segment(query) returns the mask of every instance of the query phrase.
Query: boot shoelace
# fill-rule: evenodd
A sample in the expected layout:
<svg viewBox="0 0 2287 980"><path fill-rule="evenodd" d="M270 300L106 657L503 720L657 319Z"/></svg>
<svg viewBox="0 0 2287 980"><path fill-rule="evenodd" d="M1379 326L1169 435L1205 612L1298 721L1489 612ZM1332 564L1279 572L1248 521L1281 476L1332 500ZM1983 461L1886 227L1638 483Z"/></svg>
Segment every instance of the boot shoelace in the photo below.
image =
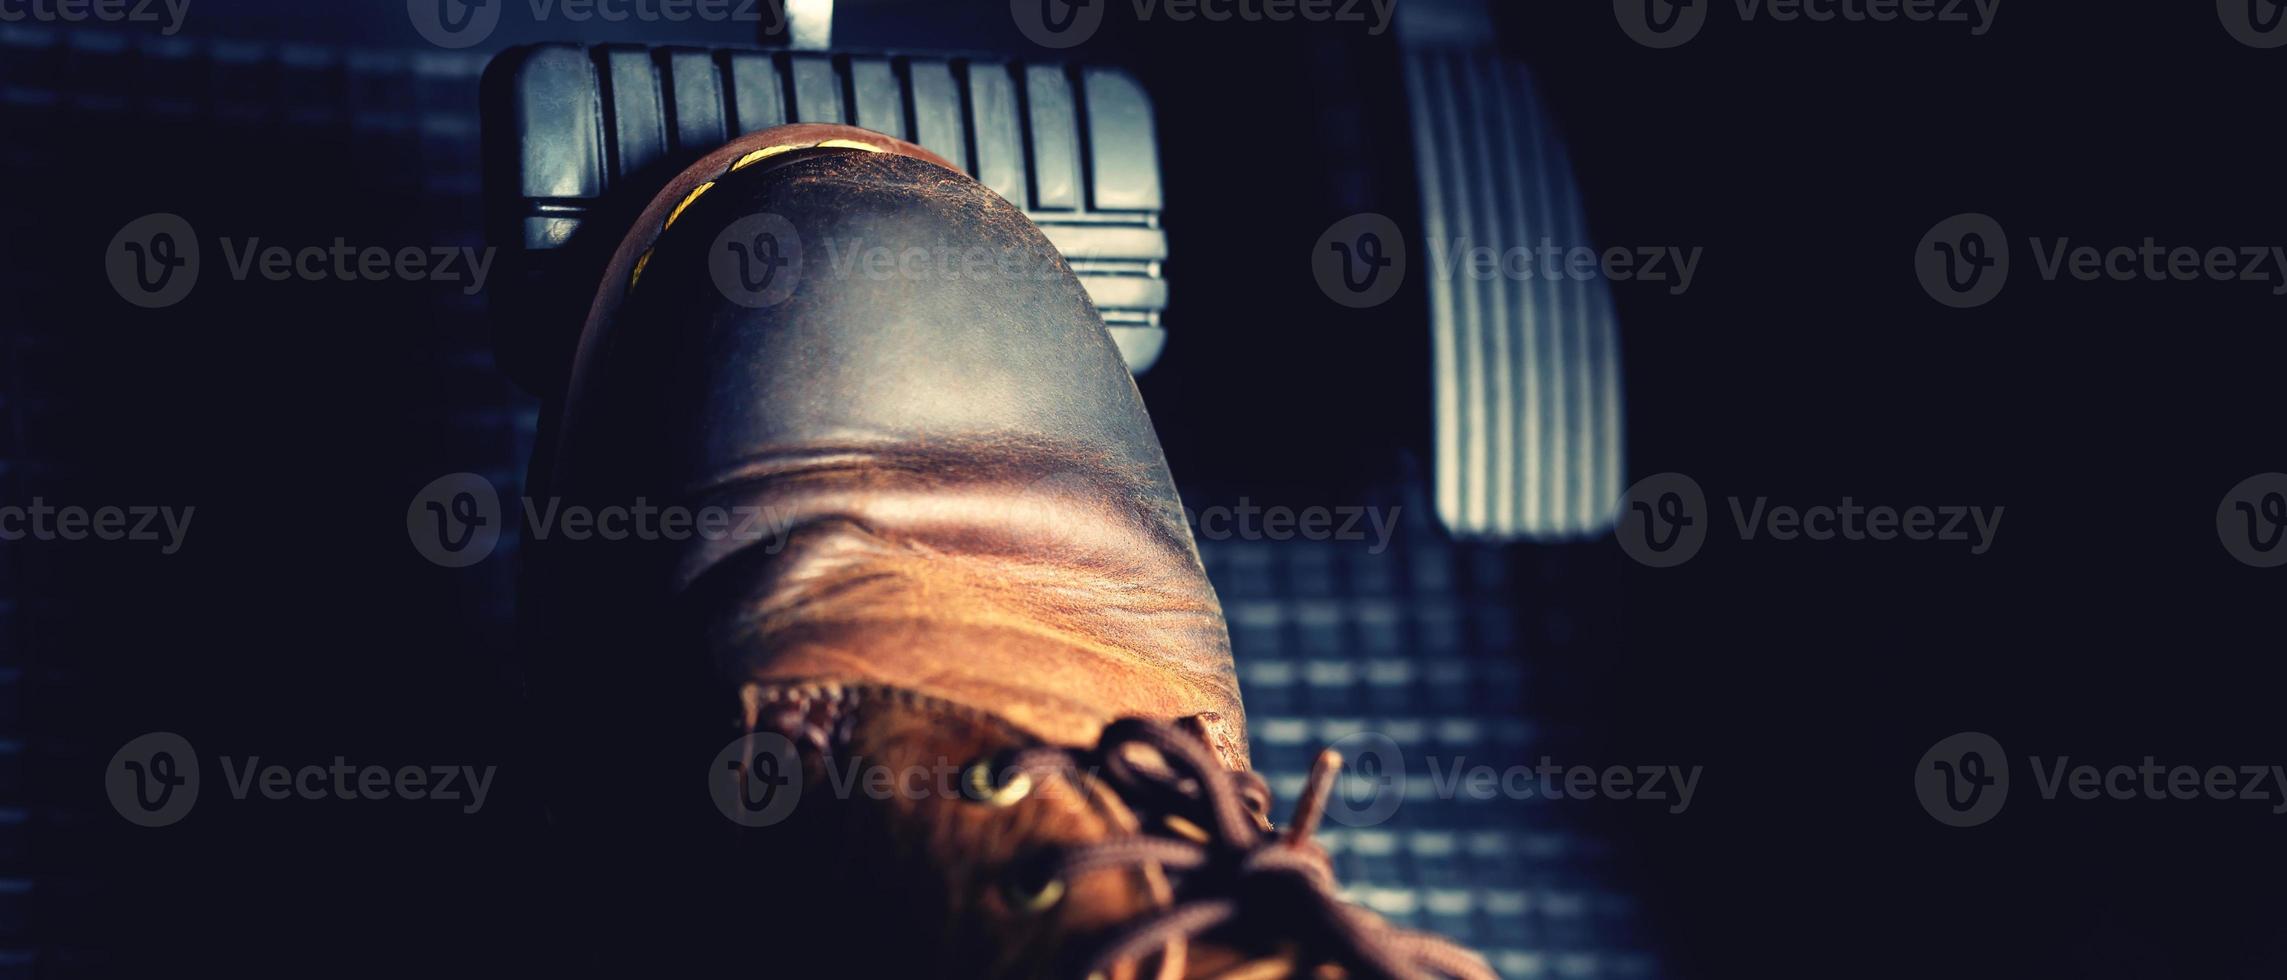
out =
<svg viewBox="0 0 2287 980"><path fill-rule="evenodd" d="M1326 852L1311 840L1342 760L1330 749L1317 758L1292 823L1282 835L1266 832L1269 789L1257 773L1227 771L1198 739L1171 724L1127 718L1107 726L1095 751L1037 747L1018 752L1000 771L1078 777L1084 766L1099 766L1100 777L1132 810L1161 817L1180 837L1134 834L1050 853L1038 873L1045 884L1092 872L1155 865L1177 880L1172 903L1113 932L1081 962L1083 977L1111 976L1112 967L1225 928L1292 939L1317 960L1343 965L1351 977L1499 979L1480 957L1450 940L1393 926L1375 914L1341 900ZM1128 752L1137 745L1156 750L1166 767L1138 763Z"/></svg>

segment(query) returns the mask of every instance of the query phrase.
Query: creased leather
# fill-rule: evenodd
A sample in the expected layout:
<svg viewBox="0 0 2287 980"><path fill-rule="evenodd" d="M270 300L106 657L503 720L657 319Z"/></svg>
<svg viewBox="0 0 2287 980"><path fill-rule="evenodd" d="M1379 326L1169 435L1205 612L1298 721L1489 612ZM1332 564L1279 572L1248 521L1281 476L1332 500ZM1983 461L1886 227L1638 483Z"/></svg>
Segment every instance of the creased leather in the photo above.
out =
<svg viewBox="0 0 2287 980"><path fill-rule="evenodd" d="M643 279L597 349L580 440L564 447L566 481L606 499L642 491L692 507L756 508L782 536L678 544L659 574L707 629L718 664L732 685L814 680L883 683L990 710L1041 739L1083 746L1116 717L1206 718L1231 765L1245 766L1244 721L1220 608L1200 562L1140 395L1085 292L1058 252L1021 212L965 176L908 156L855 152L822 153L723 178L660 237ZM706 251L719 230L755 212L782 216L798 231L804 253L800 284L784 303L756 311L729 301L709 280ZM869 250L914 250L993 260L877 275L863 271Z"/></svg>

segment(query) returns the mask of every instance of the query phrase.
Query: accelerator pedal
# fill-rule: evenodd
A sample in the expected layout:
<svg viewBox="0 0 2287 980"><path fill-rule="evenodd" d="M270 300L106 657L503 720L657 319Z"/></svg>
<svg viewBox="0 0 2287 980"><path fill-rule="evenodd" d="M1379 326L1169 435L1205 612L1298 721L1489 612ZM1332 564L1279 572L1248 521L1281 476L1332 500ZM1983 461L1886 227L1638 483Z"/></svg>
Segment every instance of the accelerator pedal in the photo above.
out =
<svg viewBox="0 0 2287 980"><path fill-rule="evenodd" d="M1622 482L1623 427L1617 322L1607 281L1432 275L1428 277L1432 305L1436 510L1448 530L1461 539L1557 541L1601 535L1613 525ZM1495 28L1482 0L1410 0L1398 10L1427 248L1421 254L1438 269L1457 269L1456 243L1496 249L1590 246L1580 192L1563 146L1525 68L1489 47Z"/></svg>

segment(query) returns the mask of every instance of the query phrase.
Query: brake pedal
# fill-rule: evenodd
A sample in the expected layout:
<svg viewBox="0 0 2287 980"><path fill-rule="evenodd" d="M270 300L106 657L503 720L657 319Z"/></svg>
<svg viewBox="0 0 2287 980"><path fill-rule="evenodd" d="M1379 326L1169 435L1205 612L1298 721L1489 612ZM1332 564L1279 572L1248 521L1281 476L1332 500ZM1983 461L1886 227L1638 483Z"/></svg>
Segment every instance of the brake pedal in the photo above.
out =
<svg viewBox="0 0 2287 980"><path fill-rule="evenodd" d="M1102 314L1132 373L1143 373L1157 360L1166 340L1161 318L1168 301L1160 173L1151 101L1135 77L1115 69L965 57L552 43L504 51L487 71L484 88L489 235L501 246L507 272L494 299L501 362L526 388L546 394L561 384L575 338L563 335L586 314L556 307L569 290L557 280L569 264L568 245L616 187L658 180L739 135L792 122L842 122L908 140L946 157L1027 213L1072 264Z"/></svg>

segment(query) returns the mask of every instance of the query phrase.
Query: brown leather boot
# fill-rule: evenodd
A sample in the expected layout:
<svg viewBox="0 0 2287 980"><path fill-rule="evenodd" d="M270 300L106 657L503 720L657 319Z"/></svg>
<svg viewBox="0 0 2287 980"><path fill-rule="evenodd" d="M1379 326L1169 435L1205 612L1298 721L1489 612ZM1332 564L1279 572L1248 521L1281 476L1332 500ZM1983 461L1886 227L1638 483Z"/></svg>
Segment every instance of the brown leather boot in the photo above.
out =
<svg viewBox="0 0 2287 980"><path fill-rule="evenodd" d="M536 541L532 576L555 670L589 678L585 716L660 719L685 707L736 740L709 777L746 808L730 902L765 909L748 922L837 955L841 971L959 976L1492 976L1479 959L1445 942L1397 930L1337 899L1326 858L1309 837L1337 760L1324 757L1290 829L1272 831L1267 788L1252 772L1226 628L1138 391L1088 297L1058 252L1019 210L921 148L850 127L795 126L753 134L698 162L658 194L615 255L581 341L568 401L534 479L555 499L593 507L644 501L768 533L706 535L609 548ZM676 665L707 663L714 673L695 702L680 700Z"/></svg>

